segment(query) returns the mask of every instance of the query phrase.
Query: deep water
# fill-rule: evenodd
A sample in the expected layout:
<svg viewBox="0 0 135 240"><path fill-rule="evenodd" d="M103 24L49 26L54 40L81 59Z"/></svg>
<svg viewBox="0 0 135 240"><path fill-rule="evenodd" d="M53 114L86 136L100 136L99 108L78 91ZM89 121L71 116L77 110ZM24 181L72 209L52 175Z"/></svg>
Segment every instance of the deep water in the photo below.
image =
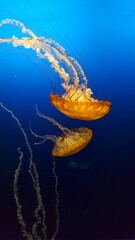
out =
<svg viewBox="0 0 135 240"><path fill-rule="evenodd" d="M56 171L59 181L58 189L60 201L59 205L60 223L60 228L57 238L59 240L95 240L105 239L109 240L124 239L135 239L135 65L135 2L131 0L101 0L64 0L38 0L25 0L21 1L2 0L0 4L0 20L11 18L21 21L37 35L53 39L64 47L67 53L78 60L85 72L88 79L88 86L92 88L93 93L96 98L111 101L111 111L104 118L93 121L82 121L66 117L49 103L49 94L54 89L59 95L63 89L60 85L62 81L45 60L38 59L34 51L21 47L15 48L9 44L0 44L0 101L12 111L20 121L26 132L34 154L34 161L37 167L42 195L46 211L48 240L50 239L55 227L55 203L54 180L52 172L52 164L53 160L51 154L53 143L48 141L41 145L34 145L35 139L30 132L29 126L30 120L33 130L42 135L61 135L61 131L46 120L38 117L33 106L38 105L40 111L56 120L62 125L71 129L84 126L93 130L93 136L91 142L81 152L65 158L56 158ZM19 181L19 192L23 206L23 212L28 224L28 229L32 226L33 212L36 201L30 178L27 172L28 166L28 152L24 139L13 118L0 107L0 240L22 240L23 238L17 221L15 204L13 196L13 183L14 173L18 163L18 156L17 148L21 147L24 153L24 163ZM0 38L16 36L22 37L21 31L12 26L3 26L0 30Z"/></svg>

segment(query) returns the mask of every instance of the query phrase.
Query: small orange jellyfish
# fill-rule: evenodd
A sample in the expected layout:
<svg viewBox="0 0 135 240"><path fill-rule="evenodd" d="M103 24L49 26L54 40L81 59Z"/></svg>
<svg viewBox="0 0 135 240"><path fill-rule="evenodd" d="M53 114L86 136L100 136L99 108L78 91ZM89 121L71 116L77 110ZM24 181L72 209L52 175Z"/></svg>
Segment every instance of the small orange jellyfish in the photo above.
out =
<svg viewBox="0 0 135 240"><path fill-rule="evenodd" d="M93 120L98 119L102 117L108 113L110 109L111 103L107 101L98 100L93 98L91 89L87 87L87 79L83 70L79 63L74 58L70 56L66 53L64 48L58 43L51 39L48 39L44 37L39 37L29 29L25 27L23 23L13 19L6 19L0 22L0 27L6 24L13 25L21 29L21 31L29 36L29 37L18 38L14 36L11 38L0 38L0 43L8 42L6 43L12 43L14 47L20 46L24 46L26 48L30 48L34 50L39 58L46 59L51 65L51 66L58 74L63 81L62 85L65 91L65 92L62 96L56 95L52 93L50 95L50 100L51 104L64 114L72 118L84 120Z"/></svg>
<svg viewBox="0 0 135 240"><path fill-rule="evenodd" d="M35 107L36 109L37 115L48 120L58 127L63 133L63 135L56 137L58 136L52 135L47 135L41 136L34 133L30 126L31 133L36 137L44 139L40 142L34 144L41 144L47 140L49 139L55 143L52 150L52 156L63 157L71 155L76 153L80 151L88 144L92 137L92 130L89 129L84 127L76 128L72 130L69 130L69 129L62 126L56 121L54 119L47 116L46 116L40 112L39 111L37 106Z"/></svg>
<svg viewBox="0 0 135 240"><path fill-rule="evenodd" d="M92 130L91 130L87 128L83 127L81 128L77 128L69 131L68 134L57 137L57 139L53 148L52 152L52 156L56 156L63 157L71 155L76 153L80 151L88 144L92 137Z"/></svg>

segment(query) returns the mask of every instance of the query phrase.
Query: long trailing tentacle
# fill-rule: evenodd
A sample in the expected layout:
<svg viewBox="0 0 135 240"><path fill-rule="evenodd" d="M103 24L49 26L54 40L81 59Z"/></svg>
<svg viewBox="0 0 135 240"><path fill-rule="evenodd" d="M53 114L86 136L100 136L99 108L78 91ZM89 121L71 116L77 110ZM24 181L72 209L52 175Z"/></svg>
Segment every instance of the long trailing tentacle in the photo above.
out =
<svg viewBox="0 0 135 240"><path fill-rule="evenodd" d="M35 165L33 161L33 154L32 149L29 142L26 134L19 120L13 113L13 112L6 107L0 102L0 107L2 107L5 111L9 113L16 122L18 126L24 137L25 142L30 154L29 159L29 171L33 184L37 198L37 206L34 212L34 218L35 220L32 229L32 233L28 233L26 229L26 224L23 217L21 209L22 209L22 207L19 200L18 185L18 180L19 174L21 170L23 155L23 153L19 150L20 155L19 160L19 164L17 169L15 173L14 180L14 196L16 201L17 215L19 223L21 226L21 228L23 235L27 236L27 239L30 240L35 239L35 240L39 239L40 240L41 238L38 234L38 226L41 225L42 225L42 231L43 239L46 240L47 238L46 232L45 215L45 209L42 200L42 196L41 196L39 180L38 173Z"/></svg>
<svg viewBox="0 0 135 240"><path fill-rule="evenodd" d="M19 196L18 185L19 177L21 170L23 159L23 153L20 149L19 147L18 150L18 151L20 155L19 157L19 161L16 171L15 169L14 180L13 187L14 193L14 197L16 205L17 211L17 215L18 221L21 227L21 231L24 237L25 237L29 240L33 240L33 237L31 233L27 231L26 224L26 223L23 217L22 211L22 207Z"/></svg>

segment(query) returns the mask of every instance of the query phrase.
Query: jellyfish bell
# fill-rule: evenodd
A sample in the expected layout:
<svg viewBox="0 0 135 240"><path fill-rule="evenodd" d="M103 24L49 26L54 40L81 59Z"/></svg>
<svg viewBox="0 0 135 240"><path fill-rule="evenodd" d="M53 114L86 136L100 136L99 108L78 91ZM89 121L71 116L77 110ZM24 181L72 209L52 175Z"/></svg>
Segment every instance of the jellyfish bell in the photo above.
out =
<svg viewBox="0 0 135 240"><path fill-rule="evenodd" d="M72 88L70 90L61 96L60 97L57 93L56 95L52 93L50 95L49 99L52 105L57 108L57 109L68 117L83 120L95 120L101 118L106 115L109 111L111 106L111 103L107 101L97 100L96 100L89 95L90 89L88 89L88 88L84 91L78 88L77 90Z"/></svg>
<svg viewBox="0 0 135 240"><path fill-rule="evenodd" d="M73 118L83 120L87 120L87 121L91 120L95 120L101 118L106 115L109 111L110 109L111 103L107 101L103 101L101 100L93 102L89 100L88 102L87 99L82 101L77 100L65 99L57 94L58 95L51 94L49 98L50 101L52 105L65 115L71 118Z"/></svg>
<svg viewBox="0 0 135 240"><path fill-rule="evenodd" d="M69 131L67 135L64 135L57 137L56 143L54 145L52 152L52 156L59 157L64 157L72 155L80 151L88 144L92 137L92 130L91 130L87 128L84 127L80 128L76 128L72 130Z"/></svg>

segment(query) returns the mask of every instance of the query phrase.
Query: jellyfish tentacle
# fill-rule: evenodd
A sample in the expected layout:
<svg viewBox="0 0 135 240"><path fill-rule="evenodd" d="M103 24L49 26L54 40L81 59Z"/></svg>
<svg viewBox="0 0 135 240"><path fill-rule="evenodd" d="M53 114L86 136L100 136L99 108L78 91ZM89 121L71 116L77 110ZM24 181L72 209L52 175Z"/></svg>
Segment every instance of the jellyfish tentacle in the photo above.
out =
<svg viewBox="0 0 135 240"><path fill-rule="evenodd" d="M49 121L54 125L56 125L66 136L69 131L69 129L64 127L54 119L47 116L42 113L38 110L38 106L36 104L35 107L37 115L48 120Z"/></svg>

